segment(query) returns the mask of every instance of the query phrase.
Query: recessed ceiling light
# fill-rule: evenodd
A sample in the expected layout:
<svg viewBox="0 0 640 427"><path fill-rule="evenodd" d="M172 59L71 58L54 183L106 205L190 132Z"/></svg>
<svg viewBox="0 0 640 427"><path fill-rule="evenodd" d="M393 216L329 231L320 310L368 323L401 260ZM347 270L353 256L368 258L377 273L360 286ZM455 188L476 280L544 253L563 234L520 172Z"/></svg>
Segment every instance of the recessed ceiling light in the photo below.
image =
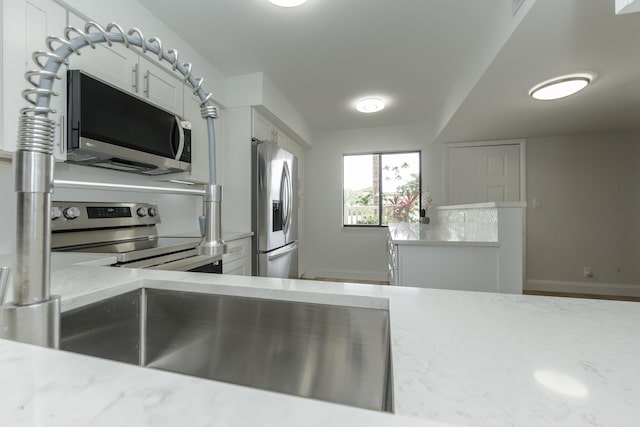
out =
<svg viewBox="0 0 640 427"><path fill-rule="evenodd" d="M308 0L267 0L271 3L278 6L285 7L293 7L298 6L306 2Z"/></svg>
<svg viewBox="0 0 640 427"><path fill-rule="evenodd" d="M359 100L356 104L356 109L361 112L366 113L372 113L377 112L385 108L385 102L382 98L376 97L370 97Z"/></svg>
<svg viewBox="0 0 640 427"><path fill-rule="evenodd" d="M529 92L530 96L539 100L553 100L563 98L574 94L585 88L593 80L593 76L590 74L572 74L551 79L534 86Z"/></svg>

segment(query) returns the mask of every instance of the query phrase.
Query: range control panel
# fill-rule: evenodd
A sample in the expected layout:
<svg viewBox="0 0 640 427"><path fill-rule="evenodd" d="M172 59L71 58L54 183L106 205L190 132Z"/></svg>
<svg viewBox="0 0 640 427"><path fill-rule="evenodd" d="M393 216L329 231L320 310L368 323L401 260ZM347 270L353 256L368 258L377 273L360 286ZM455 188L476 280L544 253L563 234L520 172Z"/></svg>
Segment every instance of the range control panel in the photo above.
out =
<svg viewBox="0 0 640 427"><path fill-rule="evenodd" d="M145 225L154 225L161 222L158 208L155 204L143 203L115 202L70 202L52 202L50 215L52 231L66 231L101 228L122 227Z"/></svg>

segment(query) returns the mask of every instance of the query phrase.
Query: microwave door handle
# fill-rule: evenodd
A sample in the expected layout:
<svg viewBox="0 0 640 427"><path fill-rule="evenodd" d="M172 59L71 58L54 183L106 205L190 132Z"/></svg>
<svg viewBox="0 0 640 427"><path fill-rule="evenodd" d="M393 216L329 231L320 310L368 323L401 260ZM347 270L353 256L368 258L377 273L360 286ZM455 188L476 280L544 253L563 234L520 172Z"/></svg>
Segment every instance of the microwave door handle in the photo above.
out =
<svg viewBox="0 0 640 427"><path fill-rule="evenodd" d="M176 150L175 160L179 160L181 159L184 148L185 142L184 130L182 126L180 118L177 116L175 116L176 123L178 131L179 138L179 142L177 152Z"/></svg>

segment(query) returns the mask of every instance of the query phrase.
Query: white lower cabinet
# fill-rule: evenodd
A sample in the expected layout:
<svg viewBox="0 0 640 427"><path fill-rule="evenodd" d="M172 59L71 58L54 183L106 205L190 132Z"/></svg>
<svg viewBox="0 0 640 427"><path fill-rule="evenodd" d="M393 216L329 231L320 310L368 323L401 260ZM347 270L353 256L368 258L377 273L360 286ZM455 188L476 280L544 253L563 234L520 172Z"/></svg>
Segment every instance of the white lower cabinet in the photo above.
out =
<svg viewBox="0 0 640 427"><path fill-rule="evenodd" d="M483 246L459 245L399 244L388 241L389 265L389 277L390 285L428 288L493 292L498 291L498 247L494 245Z"/></svg>
<svg viewBox="0 0 640 427"><path fill-rule="evenodd" d="M239 239L226 242L226 250L223 256L223 274L243 275L248 276L252 275L251 266L251 238L249 237Z"/></svg>

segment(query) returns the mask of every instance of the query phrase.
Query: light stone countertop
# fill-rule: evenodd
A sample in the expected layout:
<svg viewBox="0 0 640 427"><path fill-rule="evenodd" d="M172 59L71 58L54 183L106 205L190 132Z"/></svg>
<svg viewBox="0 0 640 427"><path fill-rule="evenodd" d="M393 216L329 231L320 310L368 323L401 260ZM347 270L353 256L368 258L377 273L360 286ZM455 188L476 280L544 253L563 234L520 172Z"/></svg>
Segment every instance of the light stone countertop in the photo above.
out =
<svg viewBox="0 0 640 427"><path fill-rule="evenodd" d="M640 395L640 303L603 301L308 281L102 267L82 265L55 270L52 275L53 293L63 295L63 311L144 286L150 287L357 306L389 307L391 324L395 415L385 414L143 368L0 340L0 382L7 391L0 400L1 425L15 426L104 426L311 425L425 426L452 425L481 426L637 426Z"/></svg>
<svg viewBox="0 0 640 427"><path fill-rule="evenodd" d="M392 223L388 224L389 236L393 244L408 245L435 246L484 246L495 247L499 246L497 238L497 233L491 233L479 227L465 226L465 224L458 224L454 227L443 224L398 223L397 223Z"/></svg>
<svg viewBox="0 0 640 427"><path fill-rule="evenodd" d="M253 236L254 233L251 231L228 231L224 230L222 235L222 239L226 242L233 241ZM161 237L186 237L190 238L197 237L201 237L200 235L194 232L180 232L178 233L173 233L165 235L161 235Z"/></svg>

